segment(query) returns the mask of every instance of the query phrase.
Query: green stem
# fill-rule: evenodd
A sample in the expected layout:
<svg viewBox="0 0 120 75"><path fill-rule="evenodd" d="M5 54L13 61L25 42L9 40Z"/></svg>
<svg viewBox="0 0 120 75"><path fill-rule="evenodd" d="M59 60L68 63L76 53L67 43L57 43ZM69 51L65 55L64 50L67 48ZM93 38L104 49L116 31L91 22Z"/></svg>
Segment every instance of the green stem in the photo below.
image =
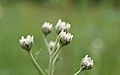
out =
<svg viewBox="0 0 120 75"><path fill-rule="evenodd" d="M44 71L42 69L37 62L32 54L32 53L31 49L29 52L29 56L30 56L32 62L36 68L40 75L45 75Z"/></svg>
<svg viewBox="0 0 120 75"><path fill-rule="evenodd" d="M49 65L49 70L48 75L52 75L52 63L51 56L50 54Z"/></svg>
<svg viewBox="0 0 120 75"><path fill-rule="evenodd" d="M76 75L77 75L81 73L82 72L82 68L81 68L75 73L73 74Z"/></svg>
<svg viewBox="0 0 120 75"><path fill-rule="evenodd" d="M61 47L62 47L62 45L58 48L57 49L54 53L51 59L52 59L53 62L52 63L53 67L55 65L55 61L56 61L59 55Z"/></svg>
<svg viewBox="0 0 120 75"><path fill-rule="evenodd" d="M60 48L63 46L61 46L58 48L57 49L53 55L51 59L52 61L52 74L54 74L54 72L56 61L58 58L60 52Z"/></svg>

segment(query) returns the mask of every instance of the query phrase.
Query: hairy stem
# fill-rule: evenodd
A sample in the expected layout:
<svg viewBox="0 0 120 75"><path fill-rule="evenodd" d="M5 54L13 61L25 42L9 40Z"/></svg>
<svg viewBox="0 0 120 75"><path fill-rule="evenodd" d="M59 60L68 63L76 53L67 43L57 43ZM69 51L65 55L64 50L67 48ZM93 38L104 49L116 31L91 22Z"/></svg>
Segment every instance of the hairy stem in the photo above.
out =
<svg viewBox="0 0 120 75"><path fill-rule="evenodd" d="M73 74L76 75L77 75L81 73L82 72L82 68L81 68L75 73Z"/></svg>
<svg viewBox="0 0 120 75"><path fill-rule="evenodd" d="M36 68L40 75L45 75L44 71L42 69L37 62L32 54L32 53L31 49L29 52L29 56L30 56L32 62Z"/></svg>

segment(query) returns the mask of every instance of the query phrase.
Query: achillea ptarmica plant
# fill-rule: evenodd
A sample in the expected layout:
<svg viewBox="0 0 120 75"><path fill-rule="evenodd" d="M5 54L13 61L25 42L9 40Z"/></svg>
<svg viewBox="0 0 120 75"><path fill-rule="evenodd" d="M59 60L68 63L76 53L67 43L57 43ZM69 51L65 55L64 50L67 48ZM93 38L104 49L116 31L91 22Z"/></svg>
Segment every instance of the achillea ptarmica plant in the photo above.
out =
<svg viewBox="0 0 120 75"><path fill-rule="evenodd" d="M73 39L73 35L69 32L71 26L70 24L63 21L60 20L62 19L59 19L55 27L52 26L54 25L48 22L44 22L44 23L41 28L42 30L43 38L49 54L49 65L48 70L47 72L43 70L36 60L32 53L32 50L31 49L33 45L34 37L29 35L28 34L27 38L24 38L23 35L19 41L22 48L26 50L30 57L32 62L36 68L40 75L54 75L54 72L56 68L57 62L58 60L59 62L59 55L61 51L61 48L71 43ZM77 75L81 73L81 72L85 70L89 70L92 69L93 65L93 61L87 54L81 61L81 67L78 71L73 74L73 75ZM54 42L50 40L50 42L48 42L48 37L47 35L51 33L54 27L57 34L57 36Z"/></svg>

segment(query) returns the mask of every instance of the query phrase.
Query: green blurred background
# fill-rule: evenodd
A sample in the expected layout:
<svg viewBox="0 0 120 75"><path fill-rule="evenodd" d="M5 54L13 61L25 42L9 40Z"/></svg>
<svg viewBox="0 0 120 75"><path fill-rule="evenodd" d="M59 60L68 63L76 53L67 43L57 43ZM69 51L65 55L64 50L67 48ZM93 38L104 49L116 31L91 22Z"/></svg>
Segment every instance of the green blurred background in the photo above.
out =
<svg viewBox="0 0 120 75"><path fill-rule="evenodd" d="M44 44L44 42L42 36L41 28L42 24L46 21L54 24L55 25L57 23L58 19L62 19L62 20L71 24L71 29L70 31L74 36L73 42L62 49L60 56L60 61L56 64L56 68L55 75L73 75L74 72L78 69L80 64L80 60L87 54L91 56L94 60L95 64L93 69L89 71L84 72L80 75L120 75L120 0L0 0L0 75L39 75L35 68L31 62L27 53L20 47L19 43L19 39L20 39L22 35L27 36L28 34L33 35L34 35L35 39L34 45L32 49L34 55L41 66L43 68L47 71L48 65L48 53ZM48 36L49 40L54 40L56 36L55 32L52 33L52 34Z"/></svg>

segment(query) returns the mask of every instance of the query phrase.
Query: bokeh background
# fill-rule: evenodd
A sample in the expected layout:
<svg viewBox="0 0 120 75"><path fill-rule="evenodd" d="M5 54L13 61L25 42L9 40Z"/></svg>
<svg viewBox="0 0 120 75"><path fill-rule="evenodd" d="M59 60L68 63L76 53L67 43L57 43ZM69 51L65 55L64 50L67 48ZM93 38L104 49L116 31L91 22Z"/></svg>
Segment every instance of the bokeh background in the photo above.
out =
<svg viewBox="0 0 120 75"><path fill-rule="evenodd" d="M80 60L87 54L91 56L94 60L95 64L92 70L84 72L80 75L120 75L120 0L0 0L0 75L39 75L35 68L31 62L27 53L27 52L22 49L19 44L19 39L20 39L22 35L27 36L28 34L33 35L34 35L35 39L34 45L32 49L34 55L41 66L43 68L47 71L48 65L48 53L46 49L45 45L43 41L41 29L42 24L46 21L51 23L55 26L58 20L59 19L63 19L62 20L71 24L71 28L70 32L74 35L74 38L72 42L68 45L63 48L60 55L60 59L58 63L56 64L56 68L55 75L73 75L74 72L78 69L80 64ZM48 36L49 40L54 40L56 36L55 32L52 33L52 34Z"/></svg>

